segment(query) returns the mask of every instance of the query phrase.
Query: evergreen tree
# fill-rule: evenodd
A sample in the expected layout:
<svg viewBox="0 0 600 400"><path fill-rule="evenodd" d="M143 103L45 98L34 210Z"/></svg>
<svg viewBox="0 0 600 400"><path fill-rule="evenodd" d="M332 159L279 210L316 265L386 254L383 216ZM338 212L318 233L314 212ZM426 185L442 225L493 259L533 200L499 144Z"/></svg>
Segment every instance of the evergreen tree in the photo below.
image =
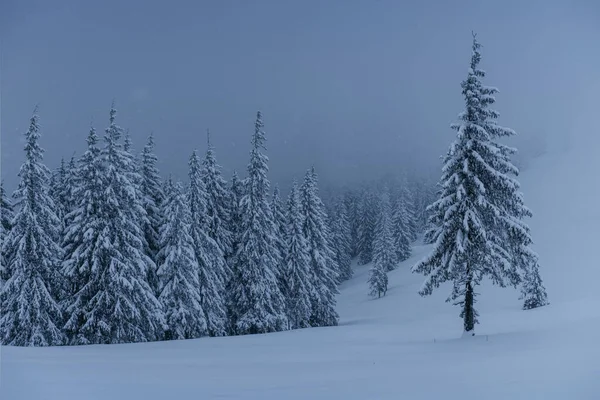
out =
<svg viewBox="0 0 600 400"><path fill-rule="evenodd" d="M504 286L507 282L513 285L519 284L522 265L531 265L530 236L520 217L532 215L523 204L518 182L511 176L519 173L509 160L514 150L495 142L498 138L513 135L513 131L495 124L498 113L488 108L495 102L494 95L498 89L483 86L481 80L486 74L477 67L481 59L480 45L474 36L471 63L467 79L461 83L467 110L459 115L460 123L452 126L457 132L457 138L448 151L440 184L442 189L439 199L430 206L432 213L433 232L429 236L435 243L432 254L413 267L413 271L425 274L427 278L420 291L420 295L428 295L444 281L453 281L453 290L448 300L461 306L465 334L473 335L478 314L474 306L476 299L475 289L485 275L495 283ZM515 257L529 260L516 264L511 262Z"/></svg>
<svg viewBox="0 0 600 400"><path fill-rule="evenodd" d="M411 254L411 248L410 243L411 241L409 223L407 213L406 204L402 196L398 196L396 201L392 218L392 234L396 259L398 261L403 261L409 258Z"/></svg>
<svg viewBox="0 0 600 400"><path fill-rule="evenodd" d="M417 239L419 233L418 228L416 216L414 196L410 190L406 178L404 178L400 189L401 191L401 200L403 204L404 211L405 217L404 217L408 236L410 243Z"/></svg>
<svg viewBox="0 0 600 400"><path fill-rule="evenodd" d="M330 219L330 223L333 246L333 249L335 253L335 258L339 271L339 280L344 281L350 279L353 274L351 263L352 262L351 257L352 252L351 241L351 226L347 215L345 202L339 201L332 213Z"/></svg>
<svg viewBox="0 0 600 400"><path fill-rule="evenodd" d="M391 271L396 267L397 260L394 248L395 247L394 240L392 233L392 215L389 194L387 190L381 195L380 209L380 213L377 224L374 245L374 263L382 267L382 270L386 272Z"/></svg>
<svg viewBox="0 0 600 400"><path fill-rule="evenodd" d="M522 290L522 297L524 301L523 308L525 310L541 307L549 304L546 291L539 273L539 267L537 263L529 266L526 271L524 276Z"/></svg>
<svg viewBox="0 0 600 400"><path fill-rule="evenodd" d="M191 226L191 235L193 240L195 253L198 264L198 276L202 309L204 310L209 336L224 336L227 332L227 318L225 298L225 281L227 273L224 256L218 245L208 234L206 229L208 225L206 216L207 202L207 195L201 173L201 165L195 150L189 161L189 173L190 185L188 193L188 202L190 209L192 221Z"/></svg>
<svg viewBox="0 0 600 400"><path fill-rule="evenodd" d="M65 215L63 194L64 192L64 186L67 175L67 168L64 159L62 157L58 168L52 172L50 174L48 193L53 202L55 213L61 222L61 227ZM58 232L57 241L60 237L60 229Z"/></svg>
<svg viewBox="0 0 600 400"><path fill-rule="evenodd" d="M157 165L158 160L154 152L155 144L153 134L148 137L147 143L144 147L141 156L141 183L140 187L142 203L147 218L143 222L143 229L145 237L146 253L156 264L158 252L160 248L159 243L159 231L162 220L161 207L165 198L159 172ZM158 294L158 278L154 271L150 270L147 278L154 291Z"/></svg>
<svg viewBox="0 0 600 400"><path fill-rule="evenodd" d="M311 301L312 310L311 321L311 326L327 326L338 325L338 315L335 310L336 300L335 296L339 293L337 287L339 277L333 251L328 240L330 233L326 223L327 217L325 213L323 204L318 194L317 177L314 167L307 171L304 181L301 187L301 209L303 216L303 231L307 241L311 262L312 283L314 288L314 295Z"/></svg>
<svg viewBox="0 0 600 400"><path fill-rule="evenodd" d="M378 212L378 206L374 195L369 191L364 191L362 198L359 219L358 235L359 265L365 265L371 262L373 258L373 244Z"/></svg>
<svg viewBox="0 0 600 400"><path fill-rule="evenodd" d="M36 110L30 121L29 129L25 134L25 161L19 172L20 182L15 194L17 211L10 231L4 242L5 256L9 263L5 271L6 280L0 289L0 304L2 312L0 319L0 340L5 345L28 346L39 346L60 345L64 343L64 336L60 329L62 314L57 300L59 289L60 277L58 268L61 255L60 246L56 243L60 221L55 212L55 206L49 194L48 180L50 172L43 162L43 149L39 146L40 130Z"/></svg>
<svg viewBox="0 0 600 400"><path fill-rule="evenodd" d="M67 166L64 174L64 178L59 197L62 205L61 207L63 215L62 217L63 227L69 226L69 217L70 213L76 208L76 202L75 193L78 182L78 176L77 178L78 168L74 154L70 160Z"/></svg>
<svg viewBox="0 0 600 400"><path fill-rule="evenodd" d="M286 238L286 219L282 203L278 186L275 186L270 206L272 211L274 227L274 238L275 246L278 252L278 259L277 264L278 268L274 271L276 275L281 293L285 293L285 275L283 271L287 253Z"/></svg>
<svg viewBox="0 0 600 400"><path fill-rule="evenodd" d="M203 161L202 176L203 182L206 189L206 229L208 234L217 244L223 255L227 257L230 256L232 249L232 234L229 228L230 213L229 206L229 194L226 186L226 182L223 178L220 171L220 167L217 163L213 148L210 142L210 135L207 131L207 149L205 157ZM228 276L231 271L227 271Z"/></svg>
<svg viewBox="0 0 600 400"><path fill-rule="evenodd" d="M294 329L310 327L311 311L311 299L316 297L312 284L310 266L311 261L307 242L303 230L303 220L297 184L294 182L287 201L286 236L285 235L286 253L284 275L286 282L284 296L287 301L288 316L290 321L291 328Z"/></svg>
<svg viewBox="0 0 600 400"><path fill-rule="evenodd" d="M86 324L87 318L85 308L97 293L96 285L101 281L96 268L103 262L102 244L100 240L102 232L107 223L107 216L103 213L102 202L105 183L105 171L98 145L98 137L95 129L91 126L87 139L87 149L80 159L74 187L73 197L76 201L73 211L66 216L69 222L65 229L62 245L64 256L62 267L63 274L67 281L67 297L64 305L67 321L64 327L71 344L89 344L89 330L94 327L87 327L87 332L80 329Z"/></svg>
<svg viewBox="0 0 600 400"><path fill-rule="evenodd" d="M244 194L243 182L239 178L237 172L233 171L229 193L230 224L229 229L232 234L232 248L231 257L232 259L237 252L241 238L241 227L242 217L240 205L241 200ZM235 265L232 260L229 265Z"/></svg>
<svg viewBox="0 0 600 400"><path fill-rule="evenodd" d="M14 216L14 212L12 204L5 191L3 180L0 184L0 287L7 278L6 274L8 262L8 258L6 257L4 243L12 228L12 223Z"/></svg>
<svg viewBox="0 0 600 400"><path fill-rule="evenodd" d="M248 176L245 182L245 193L240 202L241 220L241 240L237 251L231 287L230 309L234 334L256 334L283 330L289 325L285 313L285 301L278 285L275 271L279 268L277 264L280 260L274 239L275 231L272 214L268 200L269 188L267 157L260 150L264 148L265 136L263 129L262 115L259 110L256 119L248 168Z"/></svg>
<svg viewBox="0 0 600 400"><path fill-rule="evenodd" d="M102 178L96 182L99 188L88 187L89 192L100 189L101 196L96 204L97 210L81 210L93 202L83 199L74 218L74 225L69 231L82 233L79 240L75 239L71 245L73 254L65 263L65 269L78 281L77 274L84 274L83 284L74 297L75 302L69 306L71 316L65 328L73 333L72 340L78 343L95 343L99 344L141 342L159 339L163 333L164 320L161 306L147 280L148 271L154 267L154 262L144 253L144 235L140 222L145 215L139 194L139 175L134 174L133 158L119 142L123 131L115 122L116 111L113 106L110 112L110 124L105 133L105 146L99 155L96 147L89 144L96 139L88 138L87 166L89 175L96 176L97 156L103 161ZM86 161L83 161L82 176L86 176Z"/></svg>
<svg viewBox="0 0 600 400"><path fill-rule="evenodd" d="M360 203L359 198L355 192L351 191L347 191L344 196L344 204L346 209L350 227L350 245L351 251L350 255L352 259L353 258L359 255L359 221L360 223L359 215L359 207Z"/></svg>
<svg viewBox="0 0 600 400"><path fill-rule="evenodd" d="M182 191L182 186L178 183L172 189L164 207L165 222L160 229L160 251L157 256L159 267L157 272L161 282L159 299L163 305L167 326L166 339L186 339L204 336L208 333L205 313L202 307L202 299L200 295L199 268L195 253L194 241L191 234L192 218L186 201Z"/></svg>
<svg viewBox="0 0 600 400"><path fill-rule="evenodd" d="M387 273L384 268L381 264L374 263L369 272L369 277L368 282L371 296L380 298L383 294L384 297L388 288L388 278Z"/></svg>

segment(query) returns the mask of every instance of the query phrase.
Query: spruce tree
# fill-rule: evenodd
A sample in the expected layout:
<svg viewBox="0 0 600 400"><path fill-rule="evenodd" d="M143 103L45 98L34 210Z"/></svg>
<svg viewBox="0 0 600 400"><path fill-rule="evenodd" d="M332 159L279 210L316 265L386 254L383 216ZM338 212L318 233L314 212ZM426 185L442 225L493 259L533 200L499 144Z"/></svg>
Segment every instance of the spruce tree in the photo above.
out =
<svg viewBox="0 0 600 400"><path fill-rule="evenodd" d="M312 312L311 301L316 295L311 279L311 262L308 245L303 230L303 218L297 184L294 182L287 201L286 230L285 242L286 246L286 253L284 275L286 285L284 295L287 301L288 315L291 329L305 328L310 327L310 321Z"/></svg>
<svg viewBox="0 0 600 400"><path fill-rule="evenodd" d="M140 224L145 215L139 195L139 175L134 174L133 158L119 142L122 135L122 129L115 122L116 111L113 105L110 111L110 125L105 131L105 146L99 155L88 139L89 174L95 177L99 156L102 163L101 179L94 183L100 186L96 188L89 187L89 191L99 190L101 195L96 204L97 210L83 210L92 200L82 200L74 224L70 231L83 233L71 243L72 255L65 263L65 268L80 286L74 297L76 303L69 305L71 315L66 327L72 334L73 340L79 343L94 343L99 344L141 342L159 339L163 334L164 320L161 306L147 280L148 271L154 268L154 264L144 251L144 234ZM82 177L86 175L83 161ZM83 274L82 281L78 279L77 274Z"/></svg>
<svg viewBox="0 0 600 400"><path fill-rule="evenodd" d="M404 211L405 215L405 222L409 240L412 242L416 240L419 234L417 221L415 207L415 203L414 196L409 187L408 182L406 178L402 179L402 184L400 188L401 193L400 197L403 204Z"/></svg>
<svg viewBox="0 0 600 400"><path fill-rule="evenodd" d="M512 130L496 125L498 113L488 108L495 102L494 95L498 89L483 86L481 81L485 74L478 66L481 59L480 46L474 35L471 62L467 79L461 83L467 109L459 115L460 123L452 126L458 136L447 153L440 184L441 190L439 199L431 205L433 232L428 235L435 243L432 254L413 267L413 271L424 274L427 278L420 291L420 295L428 295L443 282L449 281L453 282L453 290L448 300L460 305L465 334L473 336L478 314L475 309L476 295L475 291L482 278L487 276L495 283L503 286L507 283L514 285L519 283L523 265L531 265L530 236L521 218L532 214L524 206L518 183L511 175L516 175L518 171L509 160L514 150L500 144L495 140L515 134ZM511 263L514 257L526 259L529 262Z"/></svg>
<svg viewBox="0 0 600 400"><path fill-rule="evenodd" d="M282 203L278 186L276 185L274 189L270 206L272 212L274 227L274 238L275 246L278 252L278 259L277 264L278 268L274 271L276 275L281 293L285 293L285 276L283 269L287 254L286 238L286 219Z"/></svg>
<svg viewBox="0 0 600 400"><path fill-rule="evenodd" d="M227 276L227 268L224 256L218 245L208 234L206 229L208 225L206 212L207 206L207 195L201 172L201 163L195 150L189 160L189 173L190 185L188 193L188 202L192 219L191 228L191 235L193 240L195 253L198 264L198 275L201 304L206 319L209 336L223 336L227 334L227 313L225 299L225 280Z"/></svg>
<svg viewBox="0 0 600 400"><path fill-rule="evenodd" d="M7 279L6 272L7 270L8 258L6 257L4 243L12 228L12 224L14 216L14 212L12 203L6 194L3 181L1 181L0 184L0 286Z"/></svg>
<svg viewBox="0 0 600 400"><path fill-rule="evenodd" d="M539 267L537 263L528 266L523 278L522 293L522 297L524 301L523 305L523 309L526 310L532 309L544 306L549 304L546 291L539 273Z"/></svg>
<svg viewBox="0 0 600 400"><path fill-rule="evenodd" d="M54 209L55 213L61 222L61 226L65 214L64 205L63 192L64 194L64 185L66 180L67 174L67 169L64 158L62 157L58 168L51 172L49 178L49 184L48 193L52 200L54 205ZM57 239L60 237L60 230L58 230L59 235Z"/></svg>
<svg viewBox="0 0 600 400"><path fill-rule="evenodd" d="M301 208L303 216L303 231L306 238L311 261L312 284L315 289L311 303L312 309L311 326L330 326L337 325L339 317L335 309L336 301L335 295L339 293L337 287L339 276L334 254L329 242L330 233L326 223L327 217L325 213L323 204L318 193L317 176L314 167L307 171L305 178L300 190L301 202Z"/></svg>
<svg viewBox="0 0 600 400"><path fill-rule="evenodd" d="M347 214L350 226L350 237L351 259L359 255L359 223L360 221L359 216L360 212L359 211L360 201L359 197L356 192L352 191L347 191L344 196L344 204L347 211Z"/></svg>
<svg viewBox="0 0 600 400"><path fill-rule="evenodd" d="M59 264L62 250L56 241L60 227L60 221L55 212L55 206L49 194L48 180L51 173L43 163L43 149L39 146L40 130L36 110L30 120L30 125L25 135L25 161L19 171L20 183L14 194L17 209L10 232L4 240L4 254L9 263L4 271L6 280L0 289L0 304L2 312L0 316L0 340L4 345L27 346L39 346L60 345L64 343L64 336L61 331L62 313L57 301L60 281Z"/></svg>
<svg viewBox="0 0 600 400"><path fill-rule="evenodd" d="M99 240L102 232L107 223L106 216L103 212L102 204L105 181L105 171L98 145L98 136L95 129L91 126L87 139L87 149L80 159L74 187L73 197L76 201L73 211L67 215L68 224L65 228L65 232L62 243L64 258L62 265L62 270L67 282L67 295L64 306L67 320L64 329L68 336L70 344L90 344L89 335L80 329L86 324L86 306L97 293L96 284L99 284L100 277L96 268L103 262L102 244Z"/></svg>
<svg viewBox="0 0 600 400"><path fill-rule="evenodd" d="M260 151L264 148L265 137L262 116L259 110L256 119L248 168L248 176L244 183L245 193L240 201L241 231L239 247L237 251L230 291L230 311L234 334L255 334L285 330L288 325L285 301L279 288L275 272L279 267L280 260L274 239L275 227L269 203L268 157Z"/></svg>
<svg viewBox="0 0 600 400"><path fill-rule="evenodd" d="M408 219L406 204L402 195L398 195L396 200L392 218L392 233L396 258L397 261L403 261L409 258L411 254L411 247L410 242L411 242L409 222Z"/></svg>
<svg viewBox="0 0 600 400"><path fill-rule="evenodd" d="M335 253L335 258L339 271L339 280L344 281L349 279L353 276L351 253L352 255L351 239L351 226L347 215L345 202L339 200L332 211L330 218L330 227L333 245L333 249Z"/></svg>
<svg viewBox="0 0 600 400"><path fill-rule="evenodd" d="M360 206L358 234L358 246L359 252L358 256L360 265L365 265L371 262L373 258L373 244L378 212L378 206L374 195L369 191L363 191L362 200Z"/></svg>
<svg viewBox="0 0 600 400"><path fill-rule="evenodd" d="M217 244L220 250L225 257L230 256L232 249L232 234L229 229L230 225L229 194L226 186L226 182L223 178L220 171L220 167L217 163L213 148L210 141L210 134L207 130L207 149L205 157L202 164L202 177L206 192L206 229L208 234ZM229 271L226 272L229 276Z"/></svg>
<svg viewBox="0 0 600 400"><path fill-rule="evenodd" d="M70 225L69 216L76 206L76 202L75 193L78 182L78 168L75 156L73 155L67 165L62 186L60 192L60 199L62 204L61 208L63 214L62 218L63 227Z"/></svg>
<svg viewBox="0 0 600 400"><path fill-rule="evenodd" d="M374 261L370 273L369 282L371 295L379 297L386 294L388 286L388 281L387 272L393 270L397 261L394 249L394 239L392 235L391 207L388 193L384 192L381 198L380 207L380 213L376 228L373 253Z"/></svg>
<svg viewBox="0 0 600 400"><path fill-rule="evenodd" d="M229 264L231 266L235 264L233 260L239 246L241 239L241 230L240 228L242 220L240 202L244 194L243 182L239 178L237 173L234 169L232 176L229 191L229 208L230 212L229 229L232 235L232 243Z"/></svg>
<svg viewBox="0 0 600 400"><path fill-rule="evenodd" d="M388 278L387 273L382 265L375 262L369 271L369 277L368 282L370 290L369 294L374 297L380 298L383 294L384 297L388 288Z"/></svg>
<svg viewBox="0 0 600 400"><path fill-rule="evenodd" d="M169 196L164 206L165 220L160 229L160 250L157 255L158 265L158 275L160 279L160 292L159 299L163 306L167 328L165 336L166 340L195 338L208 334L206 318L202 305L202 299L200 293L199 268L195 252L194 241L191 234L192 218L181 184L177 183L169 192Z"/></svg>
<svg viewBox="0 0 600 400"><path fill-rule="evenodd" d="M162 220L162 204L165 198L159 172L157 165L158 160L154 152L155 143L153 133L148 138L147 144L144 147L141 156L141 183L140 188L142 203L147 218L143 221L142 226L144 232L146 249L146 254L156 263L156 258L160 248L159 243L159 231ZM158 293L158 279L154 271L150 270L147 278L152 288Z"/></svg>

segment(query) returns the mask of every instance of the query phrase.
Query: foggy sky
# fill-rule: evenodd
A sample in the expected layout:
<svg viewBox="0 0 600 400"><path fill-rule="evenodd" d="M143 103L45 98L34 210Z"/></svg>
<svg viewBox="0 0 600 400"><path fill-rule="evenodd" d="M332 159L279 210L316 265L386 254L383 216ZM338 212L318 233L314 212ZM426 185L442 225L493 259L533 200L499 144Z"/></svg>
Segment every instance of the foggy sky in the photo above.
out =
<svg viewBox="0 0 600 400"><path fill-rule="evenodd" d="M599 102L595 93L600 77L600 4L592 0L562 1L337 1L333 0L311 1L155 1L0 0L0 35L1 153L2 175L9 186L14 186L23 155L22 137L35 104L39 105L46 164L54 169L62 156L81 155L91 122L101 134L108 122L109 105L114 98L119 112L116 122L130 130L136 150L141 149L149 132L154 131L162 173L186 180L188 156L195 147L202 155L206 148L205 130L210 128L218 159L227 180L234 168L244 176L256 110L263 110L272 181L285 181L301 175L313 163L324 182L366 180L410 166L415 169L440 171L440 158L455 136L449 127L463 107L460 82L466 77L471 48L471 30L475 30L484 47L481 67L488 73L485 83L500 88L496 106L501 114L500 123L516 130L520 137L513 141L526 155L542 148L565 148L578 119L596 117L581 112L583 106Z"/></svg>

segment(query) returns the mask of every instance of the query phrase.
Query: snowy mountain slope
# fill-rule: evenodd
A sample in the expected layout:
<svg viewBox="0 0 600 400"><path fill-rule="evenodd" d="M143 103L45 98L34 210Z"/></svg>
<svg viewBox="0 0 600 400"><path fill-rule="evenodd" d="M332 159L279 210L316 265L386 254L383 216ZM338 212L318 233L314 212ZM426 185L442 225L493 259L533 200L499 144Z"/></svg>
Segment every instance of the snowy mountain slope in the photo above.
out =
<svg viewBox="0 0 600 400"><path fill-rule="evenodd" d="M479 291L480 324L475 339L459 339L462 329L458 308L444 302L450 288L442 288L426 299L416 295L423 277L409 273L410 266L428 251L429 246L415 246L413 257L389 274L390 288L385 299L372 299L367 296L368 266L357 267L354 278L342 285L337 307L342 320L339 327L310 329L263 335L142 344L53 348L1 348L0 394L2 399L188 399L437 399L600 399L600 345L597 339L600 328L600 292L597 287L600 270L597 265L600 188L590 183L581 172L598 171L598 166L583 148L566 154L547 156L536 161L521 178L527 203L535 213L531 225L551 305L540 309L522 312L517 291L484 285Z"/></svg>

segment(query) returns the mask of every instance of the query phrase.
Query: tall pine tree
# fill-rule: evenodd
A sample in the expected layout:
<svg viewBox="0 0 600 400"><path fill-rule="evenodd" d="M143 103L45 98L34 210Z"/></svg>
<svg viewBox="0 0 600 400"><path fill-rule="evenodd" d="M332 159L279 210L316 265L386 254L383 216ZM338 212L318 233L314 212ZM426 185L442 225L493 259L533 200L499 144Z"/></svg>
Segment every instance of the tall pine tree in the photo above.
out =
<svg viewBox="0 0 600 400"><path fill-rule="evenodd" d="M237 251L231 286L230 311L235 334L255 334L284 330L288 325L285 302L278 285L276 274L280 260L274 239L275 227L269 203L268 157L260 151L264 148L265 136L262 116L259 110L256 119L248 168L248 176L245 182L245 193L240 202L241 219L241 233L239 247Z"/></svg>
<svg viewBox="0 0 600 400"><path fill-rule="evenodd" d="M411 254L411 247L410 243L411 241L409 217L407 212L406 203L402 195L401 194L397 196L392 217L392 233L396 258L397 261L403 261L409 258Z"/></svg>
<svg viewBox="0 0 600 400"><path fill-rule="evenodd" d="M159 231L162 220L161 207L165 198L159 172L157 165L158 160L154 152L155 143L153 133L148 138L147 144L144 147L141 156L141 183L140 188L142 200L142 204L147 217L142 224L145 237L146 253L155 263L158 252L160 248L159 243ZM150 270L147 278L152 288L158 293L158 279L154 271Z"/></svg>
<svg viewBox="0 0 600 400"><path fill-rule="evenodd" d="M60 281L59 265L61 256L61 249L56 241L60 227L60 221L55 212L55 206L49 194L48 180L51 173L43 163L43 149L39 146L40 130L36 110L30 121L29 129L25 134L25 161L19 172L20 182L15 194L17 211L10 231L4 242L5 257L9 262L5 271L6 280L0 289L0 304L2 312L0 319L0 339L4 345L29 346L39 346L60 345L64 343L64 336L61 330L62 313L57 301Z"/></svg>
<svg viewBox="0 0 600 400"><path fill-rule="evenodd" d="M360 265L365 265L371 262L373 258L373 244L378 213L378 205L374 195L371 191L365 190L362 195L362 199L360 205L358 233L357 241L359 262Z"/></svg>
<svg viewBox="0 0 600 400"><path fill-rule="evenodd" d="M316 297L312 283L311 262L308 245L303 230L303 218L297 184L294 182L287 201L286 229L285 244L286 244L284 277L286 282L284 295L287 301L288 315L292 329L310 327L310 321L312 312L311 299Z"/></svg>
<svg viewBox="0 0 600 400"><path fill-rule="evenodd" d="M460 306L465 334L473 336L478 314L475 309L476 295L475 290L483 277L487 276L495 283L503 286L507 283L514 285L519 284L523 265L530 265L535 260L529 248L530 236L522 217L532 215L524 205L518 182L510 175L516 175L518 171L509 160L514 150L498 143L497 139L515 134L512 130L496 125L498 113L488 108L495 102L494 95L498 89L483 86L481 80L486 74L478 68L481 58L479 44L474 35L469 73L462 86L467 110L459 115L460 123L452 126L458 135L447 154L440 184L441 188L440 198L430 207L432 214L433 232L429 235L435 242L432 254L413 267L413 271L425 274L427 278L420 291L421 295L428 295L443 282L450 281L454 284L449 300ZM513 263L514 257L527 259L527 262Z"/></svg>
<svg viewBox="0 0 600 400"><path fill-rule="evenodd" d="M338 324L338 315L335 309L336 301L335 295L339 293L337 287L339 277L338 272L338 267L335 261L335 255L328 240L330 233L326 223L327 217L325 213L323 204L318 194L317 177L314 167L307 171L304 181L301 187L301 208L303 216L303 229L307 242L311 263L312 284L315 289L311 301L312 310L311 321L311 326L332 326Z"/></svg>
<svg viewBox="0 0 600 400"><path fill-rule="evenodd" d="M158 262L158 275L160 279L160 292L159 299L163 305L167 327L165 338L168 340L173 339L187 339L208 335L206 318L202 305L198 269L199 269L194 246L194 241L191 234L192 218L181 184L177 183L169 193L169 197L164 205L165 222L160 229L160 251L157 256Z"/></svg>
<svg viewBox="0 0 600 400"><path fill-rule="evenodd" d="M287 252L286 239L285 241L286 233L286 220L282 200L281 202L279 187L276 185L274 189L272 199L270 204L273 217L274 228L274 238L275 246L278 251L279 255L278 254L279 259L277 262L278 268L274 271L276 275L281 292L285 294L285 276L283 270Z"/></svg>
<svg viewBox="0 0 600 400"><path fill-rule="evenodd" d="M374 260L372 268L370 270L370 276L368 281L371 295L379 297L386 294L388 287L388 281L387 272L395 269L396 259L396 255L394 249L394 242L392 234L391 209L388 191L383 193L380 204L380 213L376 228L373 254Z"/></svg>
<svg viewBox="0 0 600 400"><path fill-rule="evenodd" d="M202 164L202 177L206 192L206 229L208 234L217 244L223 255L226 257L230 256L232 249L232 234L229 229L230 225L229 194L226 186L226 182L223 178L220 171L220 167L217 163L213 147L210 141L210 134L207 130L207 149L205 157ZM228 276L230 271L227 271Z"/></svg>
<svg viewBox="0 0 600 400"><path fill-rule="evenodd" d="M218 245L208 234L206 230L208 220L206 215L207 201L207 194L202 177L200 161L195 150L189 161L189 173L190 185L188 193L188 202L190 209L192 222L191 227L191 234L194 244L195 253L198 264L198 275L202 309L205 314L209 336L224 336L227 332L227 314L225 298L225 280L227 276L227 272L224 255Z"/></svg>
<svg viewBox="0 0 600 400"><path fill-rule="evenodd" d="M351 226L347 215L346 206L343 201L338 201L332 212L330 219L330 224L333 247L335 254L335 258L339 271L339 280L344 281L349 279L353 276L351 253L352 255L352 247Z"/></svg>
<svg viewBox="0 0 600 400"><path fill-rule="evenodd" d="M70 222L66 225L62 243L64 255L62 270L67 282L67 295L64 306L67 319L64 329L68 335L70 344L90 344L89 331L91 327L83 329L87 322L85 307L98 292L96 286L100 279L97 268L103 261L102 244L99 239L107 222L102 207L105 173L98 144L98 136L95 129L91 126L87 139L87 150L80 158L73 198L77 200L72 211L65 219Z"/></svg>

